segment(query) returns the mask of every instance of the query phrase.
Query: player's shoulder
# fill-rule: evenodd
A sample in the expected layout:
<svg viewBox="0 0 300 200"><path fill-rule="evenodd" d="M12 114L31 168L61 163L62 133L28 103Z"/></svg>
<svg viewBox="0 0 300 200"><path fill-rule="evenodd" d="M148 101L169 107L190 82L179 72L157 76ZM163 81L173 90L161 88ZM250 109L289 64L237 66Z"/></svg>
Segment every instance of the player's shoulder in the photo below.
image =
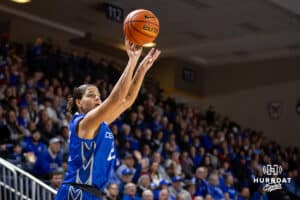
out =
<svg viewBox="0 0 300 200"><path fill-rule="evenodd" d="M75 113L72 117L70 122L72 122L80 118L83 118L84 116L84 114L80 113L76 112L78 113Z"/></svg>

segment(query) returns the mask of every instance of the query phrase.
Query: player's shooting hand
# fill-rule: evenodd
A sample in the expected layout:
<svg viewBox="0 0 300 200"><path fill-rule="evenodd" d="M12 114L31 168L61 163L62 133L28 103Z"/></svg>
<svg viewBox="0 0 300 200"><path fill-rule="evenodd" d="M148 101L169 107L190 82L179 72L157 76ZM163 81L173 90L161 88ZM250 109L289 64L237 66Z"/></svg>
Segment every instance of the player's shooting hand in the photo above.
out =
<svg viewBox="0 0 300 200"><path fill-rule="evenodd" d="M129 41L126 37L125 40L125 47L128 55L130 59L132 59L136 61L138 61L139 58L142 52L142 49L144 49L140 46L138 46Z"/></svg>

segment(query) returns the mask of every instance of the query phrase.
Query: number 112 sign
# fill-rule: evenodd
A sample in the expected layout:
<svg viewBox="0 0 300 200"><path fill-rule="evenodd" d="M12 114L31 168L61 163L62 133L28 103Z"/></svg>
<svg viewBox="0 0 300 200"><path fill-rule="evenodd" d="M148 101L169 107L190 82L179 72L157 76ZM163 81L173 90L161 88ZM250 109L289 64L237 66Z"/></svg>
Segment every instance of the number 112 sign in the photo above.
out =
<svg viewBox="0 0 300 200"><path fill-rule="evenodd" d="M123 23L124 17L124 10L121 8L117 6L111 4L105 3L104 6L105 6L105 10L107 18L111 20L119 23Z"/></svg>

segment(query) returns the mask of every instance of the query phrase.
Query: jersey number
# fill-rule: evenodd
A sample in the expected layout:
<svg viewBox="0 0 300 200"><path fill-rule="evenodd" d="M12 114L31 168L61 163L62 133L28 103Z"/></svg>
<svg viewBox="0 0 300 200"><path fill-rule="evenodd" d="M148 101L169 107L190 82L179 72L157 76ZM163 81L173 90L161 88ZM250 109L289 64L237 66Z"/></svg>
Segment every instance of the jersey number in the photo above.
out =
<svg viewBox="0 0 300 200"><path fill-rule="evenodd" d="M114 153L115 149L114 148L114 143L112 143L112 147L108 156L107 161L109 161L115 159L116 157Z"/></svg>

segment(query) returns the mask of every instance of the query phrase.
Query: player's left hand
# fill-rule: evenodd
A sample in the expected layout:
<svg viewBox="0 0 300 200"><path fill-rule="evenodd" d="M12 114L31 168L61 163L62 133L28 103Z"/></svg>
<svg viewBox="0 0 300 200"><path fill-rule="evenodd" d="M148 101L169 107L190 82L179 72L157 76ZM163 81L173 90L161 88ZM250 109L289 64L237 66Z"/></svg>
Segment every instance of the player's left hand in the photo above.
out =
<svg viewBox="0 0 300 200"><path fill-rule="evenodd" d="M140 68L141 66L144 70L148 71L151 67L153 64L157 59L161 53L161 51L157 49L153 48L148 52L148 53L141 63L140 64Z"/></svg>

